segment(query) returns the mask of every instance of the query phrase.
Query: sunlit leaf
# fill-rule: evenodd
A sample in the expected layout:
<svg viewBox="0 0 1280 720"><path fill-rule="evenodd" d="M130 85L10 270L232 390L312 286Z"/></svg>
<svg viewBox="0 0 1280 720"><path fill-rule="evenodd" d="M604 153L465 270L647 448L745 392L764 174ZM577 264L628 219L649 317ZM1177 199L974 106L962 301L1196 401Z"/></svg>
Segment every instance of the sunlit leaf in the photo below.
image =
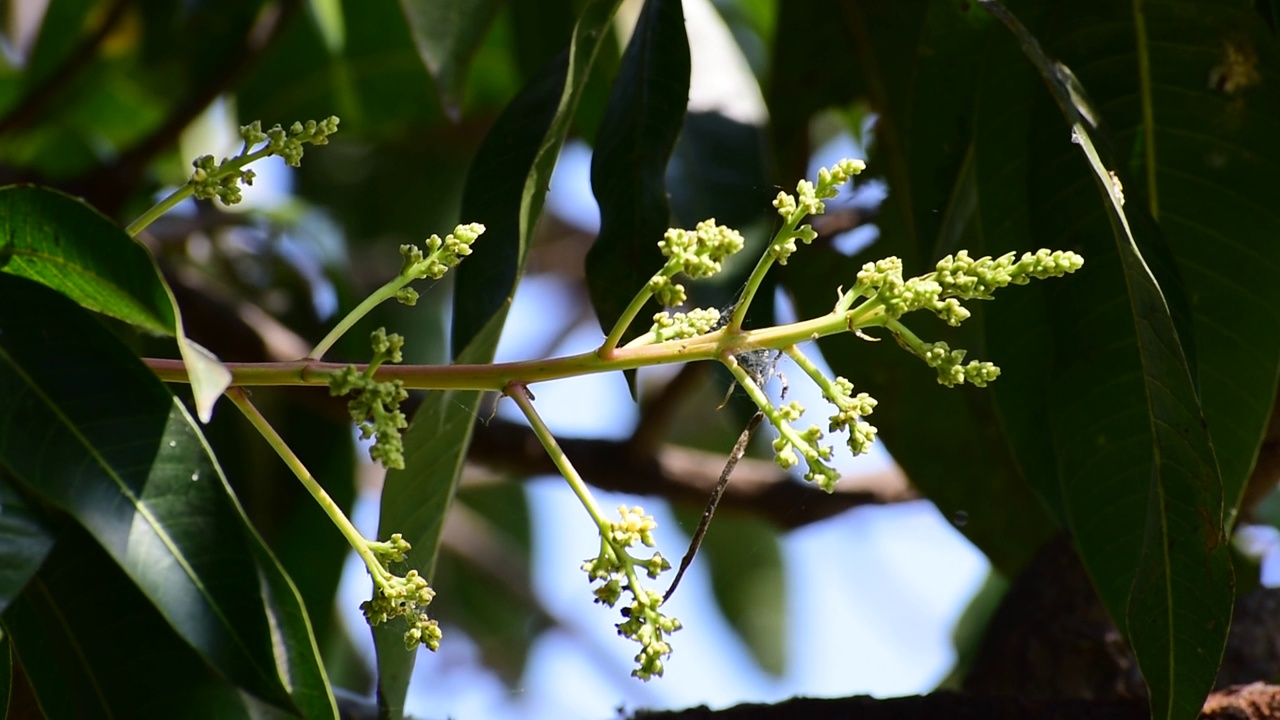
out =
<svg viewBox="0 0 1280 720"><path fill-rule="evenodd" d="M216 400L230 383L230 373L212 353L187 338L170 291L148 251L107 218L80 201L53 190L27 186L0 187L0 213L7 221L0 237L0 272L34 280L58 291L87 308L125 321L150 332L175 336L189 372L200 418L207 423Z"/></svg>

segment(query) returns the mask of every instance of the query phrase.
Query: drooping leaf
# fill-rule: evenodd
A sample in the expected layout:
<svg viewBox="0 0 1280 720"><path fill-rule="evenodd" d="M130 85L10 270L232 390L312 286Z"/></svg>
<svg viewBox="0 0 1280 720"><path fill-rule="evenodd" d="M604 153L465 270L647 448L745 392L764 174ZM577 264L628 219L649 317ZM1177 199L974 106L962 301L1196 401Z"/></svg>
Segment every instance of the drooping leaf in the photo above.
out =
<svg viewBox="0 0 1280 720"><path fill-rule="evenodd" d="M334 706L302 605L293 587L246 520L199 431L184 408L140 361L90 315L61 295L25 279L0 274L0 395L8 400L0 409L0 463L22 484L74 517L98 542L179 635L217 671L264 700L315 717L333 717Z"/></svg>
<svg viewBox="0 0 1280 720"><path fill-rule="evenodd" d="M447 111L456 116L461 101L470 61L491 22L499 4L499 0L469 0L462 2L451 0L400 0L400 4L413 36L419 53L435 81L441 101Z"/></svg>
<svg viewBox="0 0 1280 720"><path fill-rule="evenodd" d="M543 205L553 168L596 55L605 40L619 0L592 0L582 12L566 57L550 66L515 99L491 129L468 174L462 205L463 222L482 222L487 229L470 256L456 271L455 292L463 301L454 304L452 348L455 362L490 362L522 271L529 240ZM389 471L381 499L380 538L399 531L413 546L407 560L428 578L432 577L445 515L452 501L481 394L475 391L429 392L405 436L405 471ZM404 651L400 630L383 625L374 630L378 659L378 699L385 715L401 718L414 655Z"/></svg>
<svg viewBox="0 0 1280 720"><path fill-rule="evenodd" d="M680 1L652 0L644 5L627 47L596 142L591 169L592 189L600 207L601 223L599 234L586 259L587 286L603 332L609 333L634 296L664 262L657 244L670 223L665 181L666 166L682 124L689 93L690 54ZM646 331L658 304L653 300L635 317L624 340Z"/></svg>
<svg viewBox="0 0 1280 720"><path fill-rule="evenodd" d="M34 580L2 617L7 644L29 682L41 716L55 720L89 718L154 717L251 718L237 689L212 671L191 648L178 637L133 583L91 537L75 526L60 534L59 542Z"/></svg>
<svg viewBox="0 0 1280 720"><path fill-rule="evenodd" d="M1167 296L1182 289L1175 283L1159 281L1147 261L1160 237L1148 235L1141 245L1130 217L1142 217L1142 204L1126 203L1119 178L1127 176L1119 163L1093 143L1094 128L1107 119L1093 116L1096 108L1081 98L1069 70L1053 64L1026 30L996 2L982 3L1007 24L1046 83L1070 127L1072 142L1083 150L1100 201L1092 216L1109 220L1116 248L1116 269L1122 274L1138 357L1137 375L1142 389L1139 416L1147 429L1132 440L1146 441L1128 450L1133 459L1118 468L1091 468L1088 476L1064 476L1064 494L1083 557L1101 590L1133 583L1123 606L1116 608L1116 592L1102 593L1114 616L1127 618L1128 635L1151 693L1154 718L1195 718L1212 686L1225 644L1234 592L1221 477L1185 347L1192 345L1189 323L1178 324ZM1117 565L1114 552L1103 552L1112 541L1113 528L1098 526L1098 479L1106 483L1106 491L1145 499L1145 527L1136 564ZM1100 399L1096 390L1063 400L1061 406L1073 408L1077 422L1058 429L1073 447L1087 447L1090 442L1128 442L1128 437L1110 437L1087 418ZM1143 526L1131 513L1114 518L1128 529ZM1085 379L1089 360L1074 362L1077 383ZM1067 173L1066 162L1057 164L1078 190L1081 172ZM1074 191L1059 192L1054 199L1078 197Z"/></svg>
<svg viewBox="0 0 1280 720"><path fill-rule="evenodd" d="M0 272L34 280L60 292L86 308L114 317L151 332L175 336L189 373L201 421L207 422L218 397L230 382L230 373L209 351L186 338L173 296L148 251L112 222L79 200L49 189L26 186L0 187L0 216L7 218L0 240Z"/></svg>

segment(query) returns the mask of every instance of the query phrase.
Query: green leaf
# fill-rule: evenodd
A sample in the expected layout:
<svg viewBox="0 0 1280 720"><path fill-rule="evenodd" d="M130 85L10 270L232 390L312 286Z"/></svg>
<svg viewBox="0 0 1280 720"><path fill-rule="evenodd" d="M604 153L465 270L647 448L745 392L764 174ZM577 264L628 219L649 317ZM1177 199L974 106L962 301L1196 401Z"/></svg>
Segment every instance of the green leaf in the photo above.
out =
<svg viewBox="0 0 1280 720"><path fill-rule="evenodd" d="M511 104L489 132L469 172L462 205L463 222L481 222L488 228L468 259L456 270L452 348L456 363L490 363L524 263L527 246L542 207L554 165L597 52L606 39L619 0L594 0L583 10L567 55L532 82ZM429 392L405 436L406 471L389 471L382 495L379 538L399 531L412 546L408 561L428 578L432 578L444 518L454 495L481 394L473 391ZM415 655L404 650L399 631L382 625L374 631L378 660L378 699L385 715L400 718Z"/></svg>
<svg viewBox="0 0 1280 720"><path fill-rule="evenodd" d="M185 337L176 303L147 249L104 216L77 199L49 189L26 186L0 187L0 217L7 219L0 240L0 272L34 280L60 292L88 309L120 319L150 332L175 336L189 373L199 415L205 423L211 417L213 405L230 382L230 372L209 351Z"/></svg>
<svg viewBox="0 0 1280 720"><path fill-rule="evenodd" d="M729 624L746 645L758 665L771 675L781 676L787 669L787 638L786 625L788 597L784 563L776 527L758 518L731 512L721 512L716 514L700 548L697 561L705 563L709 571L714 599ZM682 527L695 528L702 514L694 512L678 512Z"/></svg>
<svg viewBox="0 0 1280 720"><path fill-rule="evenodd" d="M184 408L140 361L95 319L63 296L23 279L0 274L0 396L12 399L0 409L0 463L21 483L71 515L99 542L177 632L221 674L266 701L316 717L333 717L334 706L302 606L293 587L246 520L199 431Z"/></svg>
<svg viewBox="0 0 1280 720"><path fill-rule="evenodd" d="M1051 91L1071 129L1071 140L1083 149L1116 244L1116 269L1123 277L1136 345L1145 432L1131 438L1109 436L1086 417L1097 412L1100 391L1111 378L1098 378L1090 391L1063 399L1062 447L1088 447L1091 441L1129 445L1129 461L1115 468L1089 467L1090 472L1063 476L1068 511L1085 559L1114 617L1127 617L1129 638L1150 689L1154 718L1195 718L1214 682L1230 623L1234 585L1224 509L1222 480L1184 345L1191 341L1177 324L1167 296L1180 288L1158 282L1147 260L1159 239L1148 235L1141 245L1129 217L1141 217L1142 205L1123 202L1120 187L1121 166L1094 144L1095 110L1081 96L1068 70L1051 63L1025 29L995 2L982 3L1008 25ZM1124 551L1116 563L1114 527L1099 527L1099 483L1120 496L1145 498L1145 530L1136 564L1124 563L1132 554ZM1058 174L1075 187L1051 196L1059 202L1075 198L1079 175L1064 166ZM1078 381L1097 364L1086 357L1074 363L1067 376ZM1140 526L1131 515L1112 514L1108 521L1129 528ZM1133 581L1125 605L1117 606L1117 595L1127 581ZM1136 83L1147 92L1147 78ZM1069 411L1078 423L1066 422Z"/></svg>
<svg viewBox="0 0 1280 720"><path fill-rule="evenodd" d="M110 220L79 200L52 190L29 186L0 187L0 213L6 220L0 240L0 271L37 281L62 293L88 309L111 316L154 333L172 335L176 323L174 310L166 288L147 249L126 234Z"/></svg>
<svg viewBox="0 0 1280 720"><path fill-rule="evenodd" d="M470 63L497 11L500 0L399 0L419 53L436 83L442 104L450 115L457 116Z"/></svg>
<svg viewBox="0 0 1280 720"><path fill-rule="evenodd" d="M217 676L172 630L136 586L84 531L73 527L61 532L57 545L35 579L3 617L6 637L31 686L41 716L54 720L89 718L156 717L251 718L238 689Z"/></svg>
<svg viewBox="0 0 1280 720"><path fill-rule="evenodd" d="M689 93L690 56L681 3L677 0L651 0L644 5L625 52L596 141L591 170L592 189L600 207L601 229L586 259L587 287L603 331L608 334L634 296L665 262L657 244L668 227L670 215L664 178L668 161L681 128ZM623 341L648 330L648 318L660 307L652 300L634 321Z"/></svg>
<svg viewBox="0 0 1280 720"><path fill-rule="evenodd" d="M0 472L0 614L20 594L27 583L36 572L53 546L54 536L27 507L20 495L16 493L6 478Z"/></svg>

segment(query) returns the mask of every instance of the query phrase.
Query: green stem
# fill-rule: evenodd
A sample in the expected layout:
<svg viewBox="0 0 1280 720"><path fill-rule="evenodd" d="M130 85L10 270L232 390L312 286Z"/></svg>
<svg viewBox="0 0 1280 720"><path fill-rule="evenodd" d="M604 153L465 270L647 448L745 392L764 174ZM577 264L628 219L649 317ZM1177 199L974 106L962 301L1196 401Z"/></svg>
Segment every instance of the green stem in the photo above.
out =
<svg viewBox="0 0 1280 720"><path fill-rule="evenodd" d="M757 291L775 260L773 248L791 237L800 221L805 215L804 211L798 208L787 220L771 240L767 250L761 256L751 274L736 306L726 326L734 331L740 330L750 305Z"/></svg>
<svg viewBox="0 0 1280 720"><path fill-rule="evenodd" d="M620 342L622 337L633 321L653 295L647 284L634 297L611 329L605 340L595 353L602 359L609 359ZM669 260L657 274L668 278L672 277L679 272L680 267L673 261Z"/></svg>
<svg viewBox="0 0 1280 720"><path fill-rule="evenodd" d="M601 510L584 481L558 444L553 434L543 421L532 404L532 396L523 382L512 382L503 388L503 393L514 401L527 419L536 436L553 462L600 530L602 539L617 553L618 548L614 547L607 537L611 524Z"/></svg>
<svg viewBox="0 0 1280 720"><path fill-rule="evenodd" d="M889 320L885 323L885 327L895 334L901 343L916 355L923 357L924 353L923 348L924 342L908 328L898 320Z"/></svg>
<svg viewBox="0 0 1280 720"><path fill-rule="evenodd" d="M822 390L824 395L828 398L835 396L835 390L834 383L824 375L818 367L796 346L792 345L782 349L784 353L796 363L817 386Z"/></svg>
<svg viewBox="0 0 1280 720"><path fill-rule="evenodd" d="M135 237L144 229L161 216L194 193L194 187L188 182L171 193L159 202L147 210L124 229L130 237Z"/></svg>
<svg viewBox="0 0 1280 720"><path fill-rule="evenodd" d="M388 580L386 570L372 551L369 541L358 531L338 505L332 499L274 428L248 398L248 394L241 388L229 388L225 394L236 406L271 446L308 491L365 563L375 581L381 586Z"/></svg>
<svg viewBox="0 0 1280 720"><path fill-rule="evenodd" d="M147 210L125 228L126 233L135 238L140 232L161 216L194 193L194 186L189 179L188 182L171 193L159 202ZM258 151L240 156L228 162L216 173L210 177L216 179L238 170L250 163L273 154L268 145Z"/></svg>
<svg viewBox="0 0 1280 720"><path fill-rule="evenodd" d="M395 296L399 290L415 279L401 274L377 289L346 315L307 355L305 359L318 360L352 327L379 304Z"/></svg>
<svg viewBox="0 0 1280 720"><path fill-rule="evenodd" d="M647 288L635 296L611 329L609 334L595 353L602 359L608 359L616 349L624 334L639 313L653 295Z"/></svg>
<svg viewBox="0 0 1280 720"><path fill-rule="evenodd" d="M726 366L739 384L779 433L785 437L789 442L804 454L806 461L810 460L809 454L805 450L810 446L781 415L761 387L757 385L748 372L742 368L733 356L728 356L723 361Z"/></svg>
<svg viewBox="0 0 1280 720"><path fill-rule="evenodd" d="M846 313L833 313L792 324L732 333L726 327L697 337L636 347L618 348L607 358L602 358L594 351L559 358L490 364L422 365L397 365L380 367L375 375L378 380L400 379L407 389L444 389L501 391L513 381L528 384L571 377L657 365L719 359L725 355L764 350L773 350L849 330L851 323L854 328L883 324L883 317L867 317L859 309ZM224 363L232 374L232 386L307 385L326 385L331 375L348 365L305 359L279 363ZM169 382L189 382L185 366L178 359L147 359L146 363L163 380ZM368 366L356 365L362 371Z"/></svg>

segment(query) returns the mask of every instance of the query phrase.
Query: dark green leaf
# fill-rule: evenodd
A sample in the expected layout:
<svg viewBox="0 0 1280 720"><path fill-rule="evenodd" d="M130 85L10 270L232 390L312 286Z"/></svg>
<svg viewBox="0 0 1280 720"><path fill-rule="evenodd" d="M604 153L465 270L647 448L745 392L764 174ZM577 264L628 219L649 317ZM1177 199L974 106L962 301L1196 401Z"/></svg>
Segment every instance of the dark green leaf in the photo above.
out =
<svg viewBox="0 0 1280 720"><path fill-rule="evenodd" d="M198 430L185 410L145 366L89 315L62 296L26 280L0 274L0 395L12 400L0 408L0 460L16 479L71 515L88 530L163 615L170 625L219 672L263 699L317 717L333 716L333 703L297 593L249 525Z"/></svg>
<svg viewBox="0 0 1280 720"><path fill-rule="evenodd" d="M91 36L101 23L102 18L97 18L98 23L91 20L96 3L91 0L51 0L44 14L35 43L32 49L24 79L29 89L49 82L51 77L72 58L77 47Z"/></svg>
<svg viewBox="0 0 1280 720"><path fill-rule="evenodd" d="M32 514L1 472L0 473L0 614L20 594L27 583L36 572L53 545L55 536Z"/></svg>
<svg viewBox="0 0 1280 720"><path fill-rule="evenodd" d="M398 137L436 125L444 119L428 73L416 49L398 0L368 0L358 3L341 3L341 16L333 23L304 10L296 14L237 89L241 117L246 121L261 119L267 125L337 115L342 119L342 130L337 139Z"/></svg>
<svg viewBox="0 0 1280 720"><path fill-rule="evenodd" d="M601 223L599 234L586 259L587 286L602 329L607 335L637 292L664 262L657 244L670 223L664 178L668 161L681 127L689 94L690 55L680 0L651 0L644 5L625 52L597 139L592 159L591 178L593 191L600 207ZM654 300L637 316L624 340L648 330L648 319L659 306Z"/></svg>
<svg viewBox="0 0 1280 720"><path fill-rule="evenodd" d="M238 690L215 674L172 630L129 578L83 530L73 527L65 529L44 567L3 618L6 635L34 693L41 715L54 720L92 718L156 717L243 718L251 717Z"/></svg>
<svg viewBox="0 0 1280 720"><path fill-rule="evenodd" d="M1141 417L1149 427L1146 448L1129 450L1133 460L1120 467L1064 479L1068 510L1087 564L1100 586L1114 586L1133 580L1126 607L1116 608L1116 593L1103 593L1114 616L1127 617L1129 637L1151 691L1154 718L1196 718L1218 670L1230 620L1234 587L1224 511L1222 480L1184 345L1190 345L1189 326L1175 323L1176 285L1158 282L1148 261L1160 238L1147 235L1141 244L1130 220L1144 212L1140 204L1124 204L1117 176L1126 176L1105 145L1094 146L1095 108L1081 99L1067 70L1052 64L1029 34L998 3L983 3L1013 29L1029 59L1039 70L1071 128L1072 140L1084 150L1097 192L1101 194L1100 208L1111 224L1136 339L1143 399ZM1098 527L1097 493L1103 489L1134 497L1146 483L1145 531L1136 565L1116 566L1113 552L1103 555L1102 548L1113 542L1113 529ZM1144 64L1143 16L1138 15L1139 59L1135 85L1142 97L1151 92ZM1098 399L1085 392L1061 403L1073 408L1087 428L1086 414L1096 412ZM1156 179L1154 128L1148 134L1149 196L1155 209ZM1139 527L1131 514L1118 519L1126 527ZM1073 181L1081 176L1063 166L1061 174ZM1063 433L1073 435L1083 430L1066 426ZM1074 194L1069 190L1054 196L1062 200ZM1109 442L1127 440L1097 435ZM1097 60L1097 46L1092 47L1091 60ZM1105 44L1106 32L1094 36ZM1089 366L1078 361L1078 372Z"/></svg>
<svg viewBox="0 0 1280 720"><path fill-rule="evenodd" d="M824 109L847 104L863 89L854 40L849 23L833 15L834 4L826 0L789 0L785 12L779 12L772 53L771 77L775 80L769 84L766 96L779 172L789 187L806 171L810 151L809 124L814 114ZM917 3L912 3L910 12L914 14Z"/></svg>
<svg viewBox="0 0 1280 720"><path fill-rule="evenodd" d="M400 4L414 38L417 49L436 83L441 102L449 113L456 116L460 103L471 59L491 22L499 4L499 0L400 0Z"/></svg>

